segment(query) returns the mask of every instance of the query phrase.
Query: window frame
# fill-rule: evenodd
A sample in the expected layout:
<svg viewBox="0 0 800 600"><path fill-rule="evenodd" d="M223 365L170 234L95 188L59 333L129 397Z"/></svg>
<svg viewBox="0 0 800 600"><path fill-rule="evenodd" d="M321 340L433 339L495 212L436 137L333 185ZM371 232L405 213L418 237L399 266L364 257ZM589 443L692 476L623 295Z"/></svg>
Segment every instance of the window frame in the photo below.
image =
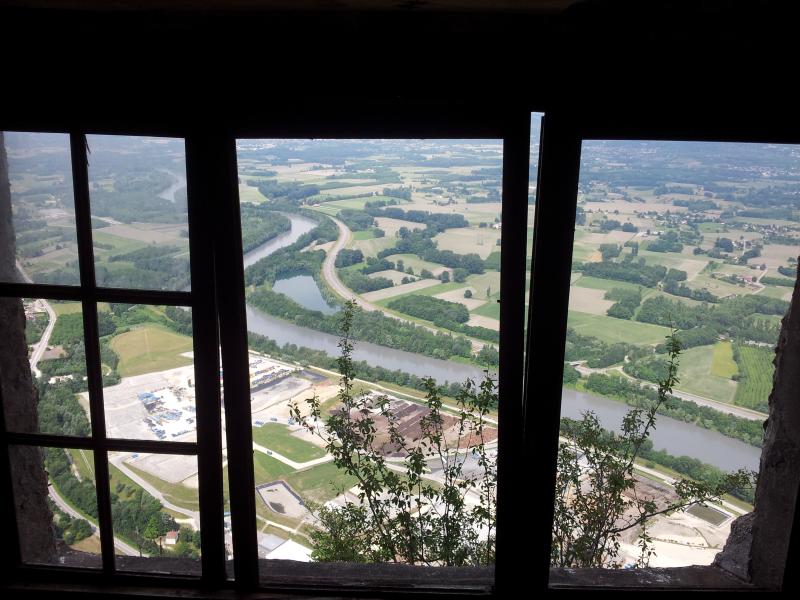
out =
<svg viewBox="0 0 800 600"><path fill-rule="evenodd" d="M95 279L91 219L86 132L48 129L52 133L69 134L80 279L77 285L59 285L0 282L0 296L15 298L36 298L79 301L82 305L87 382L91 420L91 435L85 438L53 434L10 432L6 430L3 410L3 472L10 487L11 478L7 451L10 445L85 449L93 451L102 565L102 569L84 569L54 565L35 565L23 563L19 550L19 533L14 509L9 514L13 515L15 537L8 551L8 558L22 578L114 578L120 581L148 580L153 577L160 582L167 578L147 573L121 571L116 567L110 497L108 453L114 451L139 452L196 456L198 461L201 541L201 576L179 575L168 577L186 582L197 580L210 585L224 573L224 540L222 500L221 422L219 408L219 387L216 375L218 359L216 321L204 317L215 312L210 248L202 241L209 234L211 221L208 207L197 201L188 202L191 291L186 292L97 287ZM197 442L184 442L107 438L106 429L97 316L97 302L120 302L136 304L186 306L193 310L193 341L197 419ZM203 184L189 173L189 145L185 139L187 156L187 196L194 196ZM137 135L133 133L109 132L113 135Z"/></svg>
<svg viewBox="0 0 800 600"><path fill-rule="evenodd" d="M528 161L530 112L544 112L540 145L527 337L524 342L524 388L507 400L499 417L503 431L498 470L498 550L494 596L523 583L543 592L551 588L549 558L553 502L546 494L534 503L542 518L509 525L523 503L509 475L515 464L525 464L541 473L546 492L554 493L554 486L569 281L581 146L584 139L628 139L786 143L800 144L800 128L774 118L732 126L726 114L686 113L654 115L601 107L606 112L554 110L528 105L511 107L505 116L458 107L454 110L418 106L387 118L381 110L344 114L281 114L281 121L266 128L249 123L213 129L121 128L113 121L81 123L81 129L103 134L184 137L186 145L192 272L193 313L196 325L207 324L202 338L208 348L241 346L247 330L218 329L216 318L239 306L240 314L227 317L225 325L243 319L243 295L228 283L242 276L235 146L236 137L348 138L383 137L409 138L486 137L503 138L503 220L509 223L505 208L513 201L527 207ZM192 578L20 564L17 544L6 544L3 554L11 568L11 581L88 585L127 585L205 589L234 588L245 593L258 589L257 560L235 553L240 575L232 582L226 579L222 526L221 467L218 480L212 468L201 497L219 497L219 502L201 509L207 520L218 505L220 541L212 547L213 526L203 525L203 577ZM98 301L128 299L165 304L170 292L90 288L0 283L0 296L79 300L93 309ZM84 439L69 438L69 445L50 435L6 433L3 422L0 476L9 483L8 444L55 445L93 449ZM221 462L221 430L210 428L197 444L198 466L208 460ZM340 594L355 590L328 583L309 588L288 583L272 591ZM2 129L68 133L75 123L49 125L44 118L36 125L4 123ZM522 338L521 327L519 332L501 332L501 365L510 365L504 358ZM525 268L513 263L511 252L503 252L501 273L521 272L523 289ZM214 351L202 371L195 360L196 373L216 374L220 359ZM359 590L407 597L409 592L362 586ZM103 452L131 447L116 442L96 445ZM239 519L240 540L256 532ZM229 248L231 231L237 231L238 255ZM515 555L514 549L526 544L532 551L528 556ZM534 405L534 395L549 399L545 403L536 401L537 415L525 407ZM619 586L634 590L645 586L638 580ZM17 542L16 519L9 519L9 531ZM592 583L578 578L573 586L584 589ZM96 331L96 311L87 311L94 321L86 326ZM220 393L216 383L208 388L212 398ZM535 281L548 281L548 290L535 287ZM173 304L186 304L186 297L172 297ZM501 319L514 311L501 305ZM698 580L676 578L690 587ZM7 509L14 509L13 499L8 494ZM509 246L511 235L504 238L504 248ZM235 274L225 267L239 265ZM537 314L549 314L547 319L533 317ZM573 587L559 582L557 589ZM136 447L148 446L136 440Z"/></svg>
<svg viewBox="0 0 800 600"><path fill-rule="evenodd" d="M232 587L241 591L264 589L259 583L251 437L247 345L236 154L236 138L461 139L503 139L502 219L506 223L501 258L501 323L523 322L526 262L518 260L518 252L525 256L531 112L526 106L505 116L464 110L414 109L395 114L388 120L382 111L329 115L293 115L267 127L242 127L213 131L121 130L103 123L70 134L81 275L80 286L0 283L0 296L80 300L83 304L92 417L92 437L83 439L34 434L3 433L2 458L5 467L9 444L46 445L92 449L99 468L97 477L103 567L102 571L20 563L18 543L13 545L15 573L22 580L70 581L209 588ZM181 137L185 139L192 292L173 292L99 288L94 285L94 259L92 254L87 161L84 131L101 134ZM101 301L183 305L193 308L198 435L196 443L105 439L96 306ZM107 452L117 450L197 454L199 468L202 542L202 577L120 572L114 566L108 481ZM511 526L515 496L511 484L512 454L522 449L524 328L501 327L499 381L503 381L499 414L498 471L497 555L493 593L513 590L519 561L514 550L524 539L524 530ZM226 398L247 398L248 402L225 402L235 577L227 580L224 549L219 368L220 345ZM284 585L267 589L291 592L344 593L356 590L330 580L317 585L293 585L288 579ZM393 586L373 589L389 594L408 595L408 588ZM64 129L46 128L46 132L67 133Z"/></svg>

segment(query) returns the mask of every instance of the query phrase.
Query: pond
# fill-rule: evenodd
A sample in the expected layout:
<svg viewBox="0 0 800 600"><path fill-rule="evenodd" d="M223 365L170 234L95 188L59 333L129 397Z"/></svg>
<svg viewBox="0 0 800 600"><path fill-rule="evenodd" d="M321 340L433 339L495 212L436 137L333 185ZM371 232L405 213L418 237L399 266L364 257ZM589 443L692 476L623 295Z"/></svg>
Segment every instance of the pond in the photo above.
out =
<svg viewBox="0 0 800 600"><path fill-rule="evenodd" d="M336 313L339 307L329 305L324 298L316 282L312 276L308 275L298 275L291 277L277 280L273 286L273 290L287 296L305 308L322 312L325 315Z"/></svg>

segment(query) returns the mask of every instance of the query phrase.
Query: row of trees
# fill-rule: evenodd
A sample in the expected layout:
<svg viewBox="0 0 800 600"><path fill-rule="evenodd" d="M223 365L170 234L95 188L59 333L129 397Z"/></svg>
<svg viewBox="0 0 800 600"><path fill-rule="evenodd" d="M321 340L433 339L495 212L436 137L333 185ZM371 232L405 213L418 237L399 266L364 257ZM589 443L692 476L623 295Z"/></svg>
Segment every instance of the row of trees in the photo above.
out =
<svg viewBox="0 0 800 600"><path fill-rule="evenodd" d="M659 413L682 421L689 422L701 427L715 431L757 447L761 447L763 440L763 431L761 422L741 418L684 400L671 395L659 406ZM649 386L640 384L622 376L607 375L595 373L586 378L584 385L585 389L593 393L614 399L621 400L632 406L641 407L653 402L658 393Z"/></svg>
<svg viewBox="0 0 800 600"><path fill-rule="evenodd" d="M649 298L643 302L636 317L638 321L665 326L675 326L685 331L698 327L712 328L717 334L747 340L774 343L778 335L778 325L772 321L758 315L776 315L783 316L788 308L788 302L772 298L749 296L742 296L723 300L715 305L704 304L689 306L681 302L662 297Z"/></svg>
<svg viewBox="0 0 800 600"><path fill-rule="evenodd" d="M352 334L354 338L393 348L442 359L447 359L453 356L472 358L470 342L466 338L443 333L434 333L425 328L385 316L377 311L370 312L357 310L353 319ZM324 315L317 311L306 309L287 297L266 288L261 287L248 294L248 303L269 314L315 330L336 334L339 328L339 318L335 315Z"/></svg>
<svg viewBox="0 0 800 600"><path fill-rule="evenodd" d="M278 235L291 229L291 221L284 215L273 210L269 204L263 204L241 203L240 208L243 252L248 252L272 239Z"/></svg>

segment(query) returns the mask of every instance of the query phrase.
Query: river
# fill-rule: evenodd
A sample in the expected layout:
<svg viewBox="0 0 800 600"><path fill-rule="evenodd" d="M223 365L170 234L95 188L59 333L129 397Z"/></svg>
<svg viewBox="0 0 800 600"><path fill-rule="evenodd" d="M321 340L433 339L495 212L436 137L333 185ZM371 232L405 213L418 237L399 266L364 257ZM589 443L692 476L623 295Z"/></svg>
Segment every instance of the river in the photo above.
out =
<svg viewBox="0 0 800 600"><path fill-rule="evenodd" d="M303 234L311 230L316 226L316 222L309 218L301 215L283 213L291 220L291 229L278 235L265 243L246 253L243 260L245 269L251 265L279 249L294 243Z"/></svg>
<svg viewBox="0 0 800 600"><path fill-rule="evenodd" d="M732 470L740 468L759 469L760 449L712 431L664 416L659 416L656 429L651 434L655 449L663 449L673 455L687 455L725 470ZM481 369L470 365L431 358L366 342L356 342L352 359L393 370L401 370L421 377L430 375L440 382L462 381L468 378L479 379L482 375ZM281 346L288 343L324 351L331 356L339 356L338 337L299 326L264 313L248 305L246 309L248 330L273 339ZM624 414L629 408L626 404L565 388L562 393L562 416L578 418L587 410L594 411L605 428L618 430ZM292 243L303 233L312 229L315 224L312 220L299 215L287 214L292 222L292 231L281 234L247 254L244 259L245 267L280 248Z"/></svg>
<svg viewBox="0 0 800 600"><path fill-rule="evenodd" d="M159 169L159 170L172 176L175 180L172 185L160 193L158 197L171 202L175 204L175 195L177 191L185 187L186 187L186 178L181 174L165 169Z"/></svg>

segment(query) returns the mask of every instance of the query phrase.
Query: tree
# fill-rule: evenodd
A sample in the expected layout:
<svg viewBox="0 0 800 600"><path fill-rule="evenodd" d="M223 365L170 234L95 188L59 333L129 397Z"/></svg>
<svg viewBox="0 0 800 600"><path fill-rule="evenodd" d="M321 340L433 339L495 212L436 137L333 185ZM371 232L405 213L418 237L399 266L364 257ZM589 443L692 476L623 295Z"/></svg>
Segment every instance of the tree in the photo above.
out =
<svg viewBox="0 0 800 600"><path fill-rule="evenodd" d="M150 518L144 530L143 537L148 540L154 541L158 538L159 542L159 554L163 553L163 546L162 548L161 537L167 532L162 532L161 525L161 521L154 513Z"/></svg>
<svg viewBox="0 0 800 600"><path fill-rule="evenodd" d="M466 281L466 279L469 274L467 270L459 267L454 269L453 274L453 281L461 283Z"/></svg>
<svg viewBox="0 0 800 600"><path fill-rule="evenodd" d="M740 471L725 475L715 486L683 478L673 485L678 499L671 500L642 497L635 492L636 478L634 471L635 462L646 445L650 432L655 426L656 412L666 401L677 379L678 357L681 347L674 330L668 338L667 376L659 382L657 398L649 407L630 409L623 419L620 435L602 429L594 412L585 412L581 421L570 421L564 439L559 443L551 553L551 565L572 568L622 566L619 556L620 538L624 532L638 528L639 566L646 566L654 553L647 530L648 522L654 517L718 499L722 494L751 485L754 473Z"/></svg>
<svg viewBox="0 0 800 600"><path fill-rule="evenodd" d="M310 506L317 518L318 528L309 535L315 545L311 556L318 561L380 562L449 566L490 564L494 562L496 480L496 460L494 454L487 451L487 415L497 402L497 383L488 375L477 385L470 380L458 387L456 416L443 412L441 391L431 378L425 380L427 414L419 421L419 435L413 439L402 435L398 418L388 397L354 391L354 367L351 356L354 345L350 335L355 305L351 300L342 310L339 367L341 375L337 409L324 416L318 396L306 400L307 411L292 401L290 408L291 417L312 434L322 439L336 466L358 482L357 498L339 507ZM435 481L428 473L430 460L443 467ZM386 458L389 453L405 457L402 463L388 462ZM472 456L477 469L464 469L466 456ZM467 496L476 499L478 503L468 502ZM316 426L324 420L325 428ZM401 468L399 473L388 466Z"/></svg>

